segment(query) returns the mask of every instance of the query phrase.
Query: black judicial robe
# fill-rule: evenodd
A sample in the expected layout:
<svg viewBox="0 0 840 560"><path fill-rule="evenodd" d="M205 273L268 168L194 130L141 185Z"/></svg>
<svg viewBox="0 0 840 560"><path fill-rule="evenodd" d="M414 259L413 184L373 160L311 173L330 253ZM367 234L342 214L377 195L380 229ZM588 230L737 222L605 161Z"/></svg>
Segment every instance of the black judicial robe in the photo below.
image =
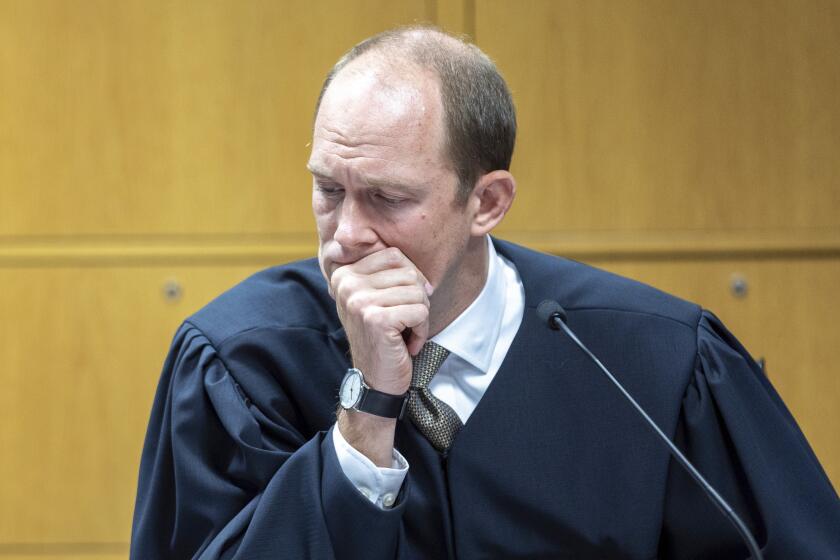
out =
<svg viewBox="0 0 840 560"><path fill-rule="evenodd" d="M755 362L712 314L649 287L579 264L494 240L498 251L516 265L525 286L525 316L504 363L445 458L436 452L407 420L399 423L395 443L411 465L394 509L383 511L369 502L343 475L330 439L340 381L349 364L347 342L315 259L269 269L242 282L187 320L177 332L159 384L142 457L131 547L131 558L344 559L745 558L747 554L736 533L604 377L572 342L537 319L536 306L546 298L555 299L567 310L569 324L747 522L768 559L840 559L840 501L796 423Z"/></svg>

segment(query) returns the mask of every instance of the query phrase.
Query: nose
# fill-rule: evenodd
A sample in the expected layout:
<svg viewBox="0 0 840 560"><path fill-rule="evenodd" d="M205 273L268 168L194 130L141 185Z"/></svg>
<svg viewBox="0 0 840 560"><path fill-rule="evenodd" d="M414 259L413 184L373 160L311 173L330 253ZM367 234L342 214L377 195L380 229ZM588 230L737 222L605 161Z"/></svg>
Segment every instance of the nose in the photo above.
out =
<svg viewBox="0 0 840 560"><path fill-rule="evenodd" d="M363 205L351 196L347 196L342 202L339 212L338 223L333 239L345 248L355 248L375 244L378 238L371 221Z"/></svg>

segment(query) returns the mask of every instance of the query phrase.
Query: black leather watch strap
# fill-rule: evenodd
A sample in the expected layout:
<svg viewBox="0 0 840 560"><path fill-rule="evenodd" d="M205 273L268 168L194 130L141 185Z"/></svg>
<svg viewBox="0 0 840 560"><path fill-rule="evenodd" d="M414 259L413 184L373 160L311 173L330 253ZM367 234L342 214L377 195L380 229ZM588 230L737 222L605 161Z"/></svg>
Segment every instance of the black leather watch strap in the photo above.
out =
<svg viewBox="0 0 840 560"><path fill-rule="evenodd" d="M396 395L384 393L367 387L360 402L354 408L357 410L383 417L402 419L408 398L408 391L402 395Z"/></svg>

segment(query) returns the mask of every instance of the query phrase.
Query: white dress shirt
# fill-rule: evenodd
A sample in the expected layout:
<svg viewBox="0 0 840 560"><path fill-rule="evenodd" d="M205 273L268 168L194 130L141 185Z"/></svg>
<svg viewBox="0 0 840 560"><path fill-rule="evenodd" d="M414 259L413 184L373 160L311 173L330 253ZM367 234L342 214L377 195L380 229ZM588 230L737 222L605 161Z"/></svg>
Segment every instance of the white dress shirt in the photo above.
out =
<svg viewBox="0 0 840 560"><path fill-rule="evenodd" d="M451 351L429 385L430 391L454 410L462 422L466 423L498 371L520 326L524 309L524 288L513 263L498 255L488 235L488 269L486 282L481 292L465 311L431 340ZM395 448L391 468L379 468L368 458L349 444L336 425L333 431L333 442L342 470L359 491L373 503L385 508L392 507L410 466Z"/></svg>

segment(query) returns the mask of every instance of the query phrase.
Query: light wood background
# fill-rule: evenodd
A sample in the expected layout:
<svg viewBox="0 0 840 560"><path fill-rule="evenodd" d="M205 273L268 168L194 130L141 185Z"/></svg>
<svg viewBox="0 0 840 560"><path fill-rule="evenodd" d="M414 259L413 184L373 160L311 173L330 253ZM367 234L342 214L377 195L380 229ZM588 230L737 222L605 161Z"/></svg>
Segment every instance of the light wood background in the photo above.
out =
<svg viewBox="0 0 840 560"><path fill-rule="evenodd" d="M520 133L513 169L519 181L518 199L500 232L504 237L636 277L713 309L756 356L766 358L769 376L792 410L836 485L840 478L839 412L840 368L832 353L838 342L840 263L840 60L840 3L816 1L435 1L124 1L0 0L0 357L0 558L111 558L126 557L139 456L153 393L171 335L183 318L226 288L262 267L315 254L306 165L313 104L325 72L350 44L397 23L433 22L470 36L496 60L511 85L518 108ZM746 296L734 297L730 287L735 274L746 282ZM177 286L181 293L167 299L165 286Z"/></svg>

